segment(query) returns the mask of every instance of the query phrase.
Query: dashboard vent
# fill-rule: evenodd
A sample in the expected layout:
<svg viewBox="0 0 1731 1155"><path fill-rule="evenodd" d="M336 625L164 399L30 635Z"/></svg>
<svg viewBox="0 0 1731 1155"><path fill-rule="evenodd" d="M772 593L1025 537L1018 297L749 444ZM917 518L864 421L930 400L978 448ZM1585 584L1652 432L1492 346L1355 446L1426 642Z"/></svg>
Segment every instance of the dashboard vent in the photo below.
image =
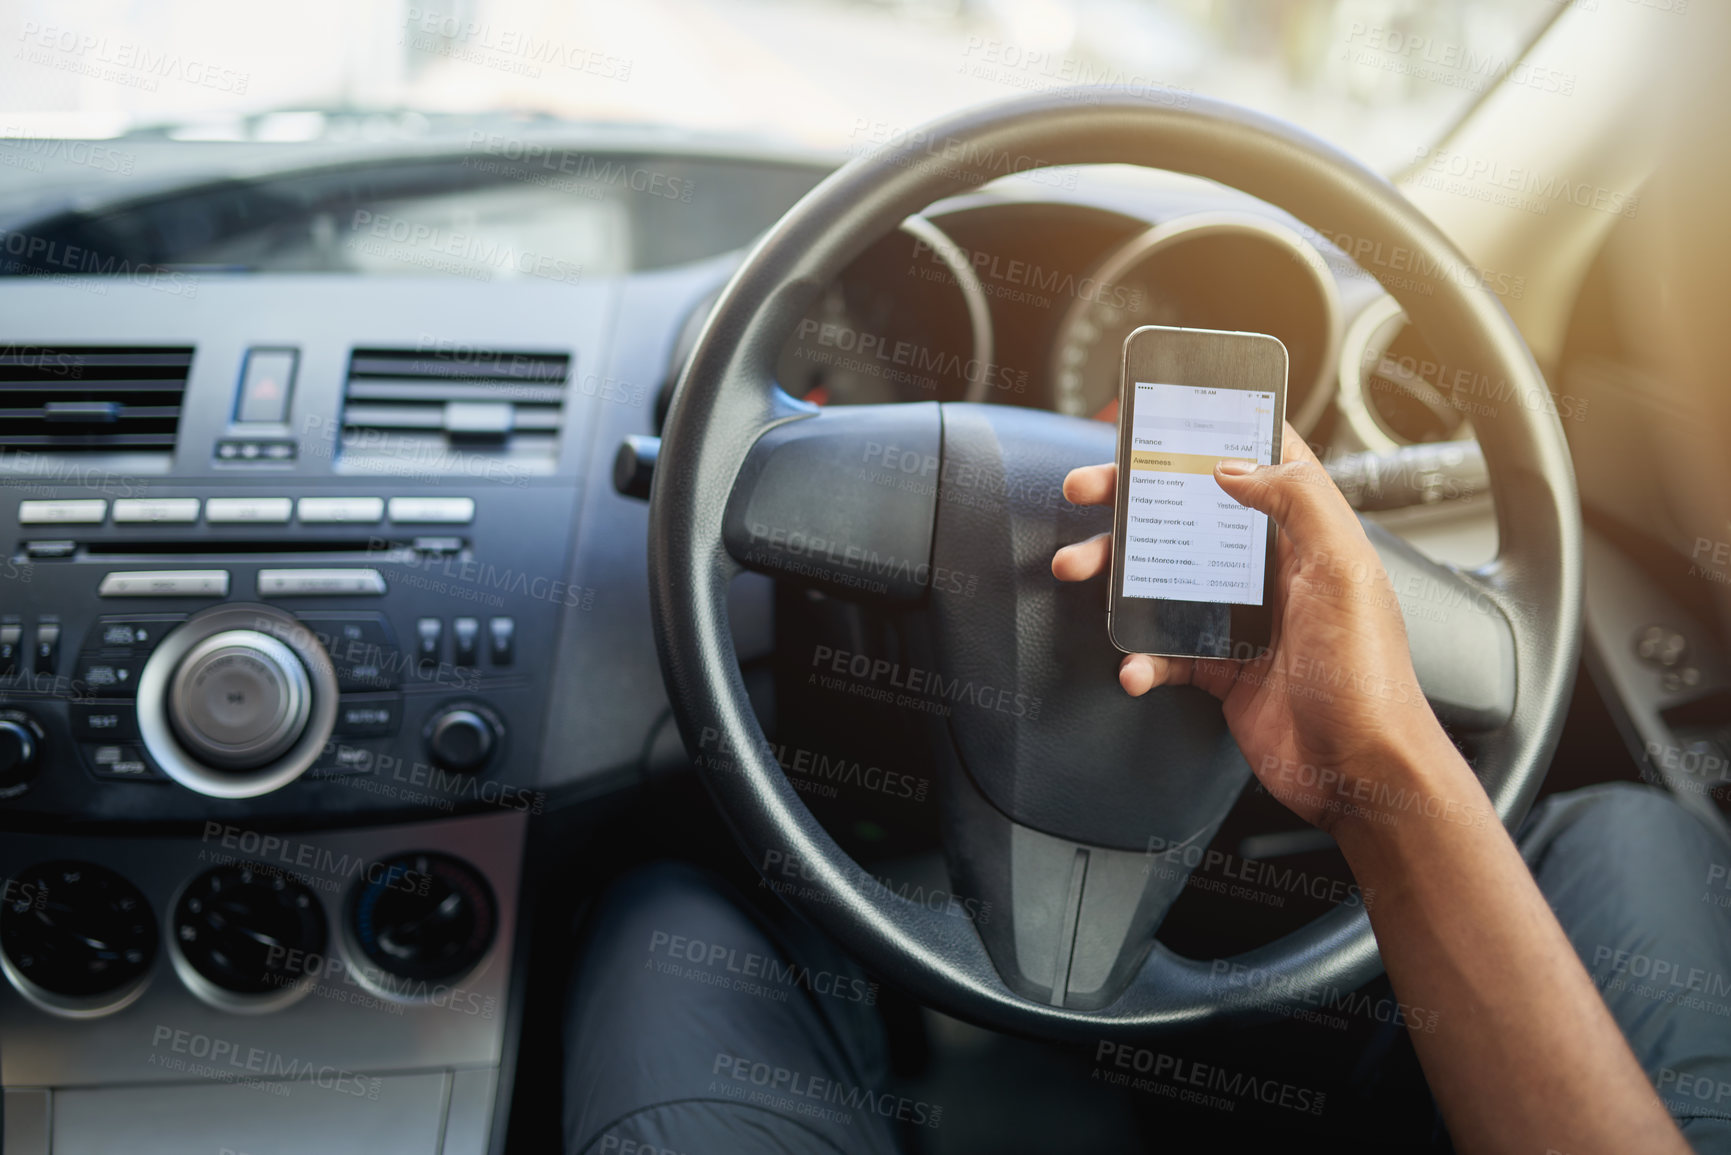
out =
<svg viewBox="0 0 1731 1155"><path fill-rule="evenodd" d="M193 350L188 347L45 347L0 343L0 449L52 452L173 452Z"/></svg>
<svg viewBox="0 0 1731 1155"><path fill-rule="evenodd" d="M475 458L504 461L532 471L546 471L555 463L571 360L569 354L464 350L453 351L355 349L352 354L346 386L342 424L342 456L346 468L390 472L406 469L457 472L472 471Z"/></svg>

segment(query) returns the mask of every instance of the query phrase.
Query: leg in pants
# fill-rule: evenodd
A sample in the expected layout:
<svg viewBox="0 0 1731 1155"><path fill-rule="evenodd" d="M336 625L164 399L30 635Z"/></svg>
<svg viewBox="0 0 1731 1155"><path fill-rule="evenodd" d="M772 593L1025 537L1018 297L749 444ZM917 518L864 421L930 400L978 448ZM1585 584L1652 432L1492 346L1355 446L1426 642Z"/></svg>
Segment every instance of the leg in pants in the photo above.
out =
<svg viewBox="0 0 1731 1155"><path fill-rule="evenodd" d="M1731 903L1731 841L1657 789L1612 783L1554 796L1536 808L1523 831L1520 846L1541 888L1647 1074L1697 1152L1731 1153L1731 910L1721 903Z"/></svg>
<svg viewBox="0 0 1731 1155"><path fill-rule="evenodd" d="M886 1093L887 1049L875 1006L877 990L842 954L801 924L774 929L762 924L714 878L686 864L660 863L634 872L610 886L587 921L565 1012L564 1148L568 1155L808 1155L893 1155L896 1096Z"/></svg>

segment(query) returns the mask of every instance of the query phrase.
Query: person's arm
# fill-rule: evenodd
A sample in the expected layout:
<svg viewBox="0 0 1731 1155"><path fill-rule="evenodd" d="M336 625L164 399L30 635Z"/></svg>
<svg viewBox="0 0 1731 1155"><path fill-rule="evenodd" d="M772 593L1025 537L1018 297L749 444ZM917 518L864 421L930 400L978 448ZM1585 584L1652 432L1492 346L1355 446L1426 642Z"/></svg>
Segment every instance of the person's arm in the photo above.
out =
<svg viewBox="0 0 1731 1155"><path fill-rule="evenodd" d="M1402 1002L1437 1012L1412 1039L1455 1144L1465 1152L1687 1155L1688 1147L1647 1080L1477 780L1419 692L1395 592L1354 513L1290 426L1285 463L1270 467L1225 462L1214 477L1239 502L1270 515L1280 527L1274 633L1269 652L1250 663L1127 655L1119 681L1134 696L1160 685L1195 684L1222 698L1225 717L1254 772L1276 798L1335 837L1364 894L1390 980ZM1060 580L1088 580L1107 569L1109 534L1060 549L1051 566ZM1071 472L1064 493L1077 504L1104 505L1112 500L1117 468L1109 464Z"/></svg>
<svg viewBox="0 0 1731 1155"><path fill-rule="evenodd" d="M1437 1011L1433 1031L1413 1030L1413 1044L1456 1145L1462 1152L1686 1153L1689 1149L1644 1074L1501 823L1403 815L1392 827L1358 816L1337 821L1332 830L1363 892L1375 894L1369 912L1391 982L1403 1001ZM1436 801L1426 812L1484 815L1490 801L1470 769L1440 731L1432 742L1386 753L1379 766L1362 768L1384 783Z"/></svg>

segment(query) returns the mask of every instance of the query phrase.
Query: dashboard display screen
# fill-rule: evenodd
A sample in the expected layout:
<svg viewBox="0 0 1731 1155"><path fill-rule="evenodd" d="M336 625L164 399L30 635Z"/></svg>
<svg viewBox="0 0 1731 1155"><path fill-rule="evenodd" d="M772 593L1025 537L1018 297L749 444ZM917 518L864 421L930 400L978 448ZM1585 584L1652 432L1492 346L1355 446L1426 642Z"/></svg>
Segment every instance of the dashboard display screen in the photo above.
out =
<svg viewBox="0 0 1731 1155"><path fill-rule="evenodd" d="M1229 457L1271 464L1276 400L1273 392L1136 382L1133 401L1131 455L1124 547L1122 596L1216 603L1262 605L1268 540L1268 516L1240 505L1222 490L1212 475L1216 462Z"/></svg>

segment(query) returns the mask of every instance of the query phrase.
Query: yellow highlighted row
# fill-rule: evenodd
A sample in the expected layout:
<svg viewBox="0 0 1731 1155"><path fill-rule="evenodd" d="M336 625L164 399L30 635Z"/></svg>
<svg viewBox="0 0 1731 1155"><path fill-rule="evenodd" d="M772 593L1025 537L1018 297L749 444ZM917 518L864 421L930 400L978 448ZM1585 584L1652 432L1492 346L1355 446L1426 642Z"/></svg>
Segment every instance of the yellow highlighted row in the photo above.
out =
<svg viewBox="0 0 1731 1155"><path fill-rule="evenodd" d="M1226 458L1220 456L1150 451L1133 451L1131 469L1169 473L1212 474L1216 463Z"/></svg>

